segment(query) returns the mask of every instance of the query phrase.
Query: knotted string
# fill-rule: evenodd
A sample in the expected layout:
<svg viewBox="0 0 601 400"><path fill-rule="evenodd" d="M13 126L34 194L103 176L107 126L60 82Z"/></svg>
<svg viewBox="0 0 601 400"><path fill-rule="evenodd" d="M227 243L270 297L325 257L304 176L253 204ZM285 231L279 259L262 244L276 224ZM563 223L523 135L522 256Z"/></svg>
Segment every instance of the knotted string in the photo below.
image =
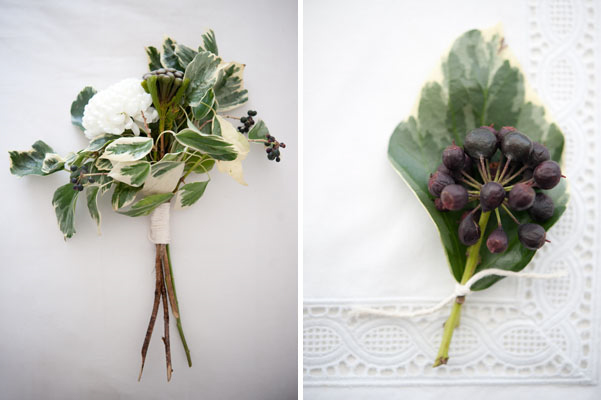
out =
<svg viewBox="0 0 601 400"><path fill-rule="evenodd" d="M170 203L167 202L162 204L153 210L150 216L150 227L149 240L155 244L170 244L170 226L169 222L170 212Z"/></svg>
<svg viewBox="0 0 601 400"><path fill-rule="evenodd" d="M455 286L453 293L448 296L432 307L421 309L411 312L400 312L383 310L364 307L357 307L352 309L349 315L352 317L358 317L372 315L389 317L408 318L431 314L441 309L446 305L458 297L462 297L472 293L471 288L476 282L485 277L495 275L499 276L528 278L551 279L562 277L567 275L567 271L564 270L552 273L516 272L494 268L483 270L475 274L463 285L458 283Z"/></svg>

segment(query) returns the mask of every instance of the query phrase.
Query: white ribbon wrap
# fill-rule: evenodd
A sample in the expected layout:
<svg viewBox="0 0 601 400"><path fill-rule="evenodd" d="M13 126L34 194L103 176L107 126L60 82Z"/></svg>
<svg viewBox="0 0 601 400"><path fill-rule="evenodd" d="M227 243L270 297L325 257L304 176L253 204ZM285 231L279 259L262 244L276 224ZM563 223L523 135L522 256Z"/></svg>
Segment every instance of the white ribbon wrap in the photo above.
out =
<svg viewBox="0 0 601 400"><path fill-rule="evenodd" d="M153 210L150 216L150 227L149 240L155 244L170 244L170 203L168 202L162 204Z"/></svg>
<svg viewBox="0 0 601 400"><path fill-rule="evenodd" d="M543 279L552 279L562 277L568 275L565 270L547 274L527 272L516 272L500 269L492 268L480 271L474 275L463 285L457 283L453 292L434 306L422 309L412 312L396 312L363 307L359 307L352 309L349 316L358 317L371 315L378 316L408 318L431 314L441 309L447 304L451 302L456 298L462 296L472 293L471 286L481 279L485 277L493 275L509 277L534 278Z"/></svg>

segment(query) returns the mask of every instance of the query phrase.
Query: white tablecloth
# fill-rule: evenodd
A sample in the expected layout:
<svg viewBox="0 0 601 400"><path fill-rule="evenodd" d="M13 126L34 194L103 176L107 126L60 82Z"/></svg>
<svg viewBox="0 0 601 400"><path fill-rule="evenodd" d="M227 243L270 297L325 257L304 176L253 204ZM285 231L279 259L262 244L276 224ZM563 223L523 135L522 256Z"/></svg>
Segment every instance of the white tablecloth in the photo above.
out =
<svg viewBox="0 0 601 400"><path fill-rule="evenodd" d="M0 76L0 113L2 166L0 173L2 185L0 246L2 253L0 288L0 398L18 399L294 399L297 392L297 10L296 1L265 0L247 1L41 1L8 0L0 2ZM279 165L266 159L262 146L255 146L244 163L247 188L215 170L203 198L189 210L171 212L172 256L183 324L195 365L189 369L172 319L171 339L174 374L170 384L166 380L161 317L157 320L141 383L136 382L140 365L140 351L151 311L154 287L154 249L148 238L149 218L131 218L112 212L109 197L101 200L102 234L100 238L83 202L78 203L76 214L76 235L65 243L58 229L51 201L55 188L68 182L67 174L19 178L10 175L7 150L28 149L35 140L43 139L61 154L85 147L85 136L70 124L69 107L77 94L86 84L101 89L124 78L139 77L148 70L144 46L161 46L165 34L191 47L199 45L205 29L214 28L222 58L246 63L245 79L251 101L243 110L256 109L276 137L289 144Z"/></svg>

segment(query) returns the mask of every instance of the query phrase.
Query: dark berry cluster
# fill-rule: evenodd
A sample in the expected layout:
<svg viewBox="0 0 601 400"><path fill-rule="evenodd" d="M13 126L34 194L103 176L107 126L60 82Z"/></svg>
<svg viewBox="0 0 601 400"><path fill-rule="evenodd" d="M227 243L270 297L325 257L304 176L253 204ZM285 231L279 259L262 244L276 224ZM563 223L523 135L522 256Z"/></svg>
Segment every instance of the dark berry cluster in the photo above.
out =
<svg viewBox="0 0 601 400"><path fill-rule="evenodd" d="M161 68L145 74L142 79L146 80L153 76L157 76L157 88L159 101L162 103L167 102L173 98L183 82L184 73L173 68Z"/></svg>
<svg viewBox="0 0 601 400"><path fill-rule="evenodd" d="M267 134L266 139L267 141L265 142L267 157L270 160L274 160L277 162L281 162L280 153L280 148L286 148L285 143L281 142L281 143L276 140L274 136Z"/></svg>
<svg viewBox="0 0 601 400"><path fill-rule="evenodd" d="M495 212L499 226L488 237L486 243L490 253L503 253L508 247L508 238L501 224L500 210L505 211L518 226L518 239L528 249L535 250L543 246L546 241L546 231L541 225L530 222L521 223L511 211L527 211L534 222L543 222L551 218L554 212L554 204L552 199L542 191L555 187L563 176L559 164L550 159L550 153L544 145L532 141L524 134L511 127L504 127L498 131L490 126L484 126L473 130L466 135L463 148L453 144L447 147L442 154L442 163L429 179L428 187L438 211L459 211L472 204L474 209L465 213L461 220L458 231L460 241L467 246L475 244L480 238L482 233L477 220L477 212ZM500 157L496 154L500 149Z"/></svg>
<svg viewBox="0 0 601 400"><path fill-rule="evenodd" d="M252 110L248 110L247 114L248 116L241 117L240 122L244 125L242 125L237 128L240 133L248 133L251 128L255 123L254 119L251 117L253 117L257 115L257 111Z"/></svg>
<svg viewBox="0 0 601 400"><path fill-rule="evenodd" d="M75 165L71 165L70 168L71 172L70 177L70 181L73 185L73 189L77 191L83 191L85 182L94 183L94 178L90 177L86 177L86 175L89 172L87 166L78 167Z"/></svg>

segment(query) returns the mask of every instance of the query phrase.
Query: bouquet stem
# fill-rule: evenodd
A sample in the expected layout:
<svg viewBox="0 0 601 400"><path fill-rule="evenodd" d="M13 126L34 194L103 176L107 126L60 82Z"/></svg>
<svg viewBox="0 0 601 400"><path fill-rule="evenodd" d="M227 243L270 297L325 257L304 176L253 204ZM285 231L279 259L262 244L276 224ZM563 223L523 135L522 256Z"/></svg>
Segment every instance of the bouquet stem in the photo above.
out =
<svg viewBox="0 0 601 400"><path fill-rule="evenodd" d="M449 358L448 353L454 329L459 325L461 307L464 302L465 298L463 297L457 297L451 311L451 313L444 326L444 330L440 346L433 367L437 367L443 364L446 364ZM490 216L490 212L483 212L480 217L479 222L480 231L482 233L478 242L468 248L468 255L462 278L460 283L465 284L471 278L475 271L476 267L479 262L480 249L484 237L484 233Z"/></svg>

